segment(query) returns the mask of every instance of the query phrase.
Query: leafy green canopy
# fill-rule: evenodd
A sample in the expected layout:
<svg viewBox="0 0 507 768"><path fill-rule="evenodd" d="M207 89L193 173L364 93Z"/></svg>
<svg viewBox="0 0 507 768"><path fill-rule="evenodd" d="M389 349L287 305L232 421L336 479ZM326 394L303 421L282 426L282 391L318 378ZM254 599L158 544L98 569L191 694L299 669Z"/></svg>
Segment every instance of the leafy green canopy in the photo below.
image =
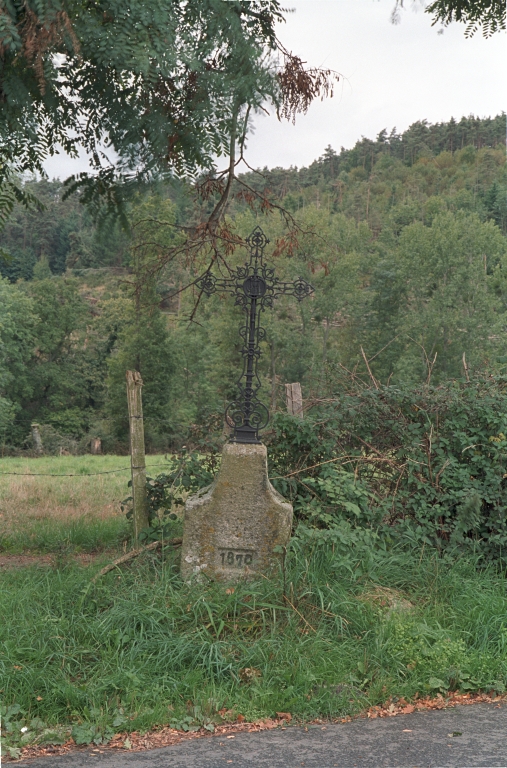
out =
<svg viewBox="0 0 507 768"><path fill-rule="evenodd" d="M12 427L12 423L19 408L19 399L30 397L32 393L28 365L32 352L35 340L35 330L36 320L31 299L9 284L7 280L0 278L0 436L3 441L7 433Z"/></svg>
<svg viewBox="0 0 507 768"><path fill-rule="evenodd" d="M489 120L465 119L435 126L418 123L394 141L361 141L354 149L327 153L307 169L275 169L246 177L247 185L267 186L301 226L290 257L275 254L276 244L287 235L279 215L265 215L260 222L271 242L267 254L282 280L304 275L316 288L313 300L300 306L281 300L262 318L267 337L259 363L263 397L272 412L285 407L285 382L301 382L306 401L336 396L336 379L344 367L369 378L365 358L377 382L416 387L429 380L435 385L486 370L494 375L506 373L505 323L507 306L505 172L504 117ZM194 281L203 262L187 260L180 246L186 230L214 201L201 201L203 212L190 207L184 182L167 185L162 196L140 197L129 206L130 236L111 228L97 230L76 196L63 200L61 183L43 181L27 185L47 207L41 214L17 206L0 238L13 257L0 271L13 285L3 284L4 303L30 296L31 304L7 320L0 308L0 343L14 349L14 333L29 338L20 366L10 351L0 362L10 382L0 378L0 395L7 401L0 439L8 446L21 446L29 434L31 420L58 431L62 438L83 441L100 435L105 451L117 450L127 434L124 369L136 367L142 374L146 442L149 450L165 450L183 445L198 446L197 429L205 435L216 418L221 430L223 408L235 395L235 382L241 368L240 315L229 297L217 295L197 302L199 292L184 288ZM245 238L259 221L241 196L231 195L227 220L239 238ZM231 266L242 265L243 251L226 255ZM59 277L68 268L76 279Z"/></svg>
<svg viewBox="0 0 507 768"><path fill-rule="evenodd" d="M212 167L213 158L228 153L238 119L245 118L247 109L258 109L266 99L279 103L280 87L269 55L275 48L274 23L282 18L278 0L139 0L99 0L91 4L75 0L3 0L0 4L0 183L8 180L10 172L41 171L45 156L55 154L59 143L67 153L75 154L80 144L90 154L98 182L82 175L78 183L87 186L88 195L120 195L116 181L147 180L160 173L189 174Z"/></svg>
<svg viewBox="0 0 507 768"><path fill-rule="evenodd" d="M462 22L467 25L465 35L470 38L481 26L484 37L488 37L497 32L506 29L506 4L501 0L435 0L426 10L434 15L434 24L440 22L446 25L454 21Z"/></svg>
<svg viewBox="0 0 507 768"><path fill-rule="evenodd" d="M440 23L446 26L455 21L466 24L465 37L471 37L482 27L483 37L489 37L493 34L506 29L506 5L504 0L436 0L426 6L425 11L433 15L433 25ZM404 0L396 0L392 15L393 24L399 22L399 10L404 4Z"/></svg>

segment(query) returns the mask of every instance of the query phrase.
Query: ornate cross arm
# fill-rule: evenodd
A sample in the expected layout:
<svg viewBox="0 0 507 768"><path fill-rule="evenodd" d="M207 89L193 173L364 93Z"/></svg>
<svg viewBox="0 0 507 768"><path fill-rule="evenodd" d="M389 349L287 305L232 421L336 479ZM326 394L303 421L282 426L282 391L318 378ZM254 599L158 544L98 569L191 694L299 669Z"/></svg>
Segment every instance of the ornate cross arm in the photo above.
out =
<svg viewBox="0 0 507 768"><path fill-rule="evenodd" d="M215 293L220 291L224 292L233 293L235 292L236 281L232 279L218 278L209 271L208 271L195 281L195 285L204 293L209 297Z"/></svg>
<svg viewBox="0 0 507 768"><path fill-rule="evenodd" d="M284 295L294 296L299 302L314 293L314 289L312 285L302 278L298 277L292 282L284 282L276 280L274 286L274 298Z"/></svg>
<svg viewBox="0 0 507 768"><path fill-rule="evenodd" d="M247 268L239 268L231 278L221 278L208 271L194 282L196 286L209 297L218 292L225 292L237 295L237 303L243 304L244 299L252 298L253 294L264 303L261 309L272 306L272 299L277 298L283 295L294 296L299 302L314 293L314 287L304 279L300 277L291 282L280 281L274 278L274 271L263 266L255 276L248 275Z"/></svg>
<svg viewBox="0 0 507 768"><path fill-rule="evenodd" d="M260 313L267 308L272 308L274 299L283 295L293 296L300 301L312 294L314 289L307 281L300 277L291 282L279 281L274 274L274 269L266 266L263 262L263 253L265 246L269 241L258 226L247 239L250 252L249 262L233 271L230 278L215 277L209 270L195 282L198 288L208 296L221 291L235 295L235 304L242 307L246 316L245 323L239 330L242 343L243 370L238 380L238 397L226 409L226 419L234 429L230 442L251 443L260 443L258 432L267 425L269 418L268 408L256 397L261 384L257 371L257 364L261 353L260 342L265 339L266 333L260 325Z"/></svg>

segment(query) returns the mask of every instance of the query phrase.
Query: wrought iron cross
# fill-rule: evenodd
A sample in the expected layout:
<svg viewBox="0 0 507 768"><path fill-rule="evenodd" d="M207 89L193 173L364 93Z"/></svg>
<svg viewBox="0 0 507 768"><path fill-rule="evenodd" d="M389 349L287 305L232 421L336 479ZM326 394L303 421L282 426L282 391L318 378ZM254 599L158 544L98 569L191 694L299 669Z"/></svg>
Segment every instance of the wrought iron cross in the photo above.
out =
<svg viewBox="0 0 507 768"><path fill-rule="evenodd" d="M269 242L260 227L256 227L246 241L249 247L250 257L245 266L232 271L229 278L216 277L209 270L195 283L208 297L217 292L231 293L236 297L235 304L243 309L246 316L245 323L238 332L243 341L242 355L243 359L243 370L237 382L239 396L226 408L226 420L235 427L230 442L260 444L258 431L265 427L269 420L269 409L258 399L257 393L261 386L257 370L258 361L261 353L260 344L266 337L265 329L260 326L260 313L267 308L272 308L274 299L282 295L292 295L299 301L310 295L315 289L301 277L291 282L284 282L277 279L274 274L274 269L266 266L263 262L264 248Z"/></svg>

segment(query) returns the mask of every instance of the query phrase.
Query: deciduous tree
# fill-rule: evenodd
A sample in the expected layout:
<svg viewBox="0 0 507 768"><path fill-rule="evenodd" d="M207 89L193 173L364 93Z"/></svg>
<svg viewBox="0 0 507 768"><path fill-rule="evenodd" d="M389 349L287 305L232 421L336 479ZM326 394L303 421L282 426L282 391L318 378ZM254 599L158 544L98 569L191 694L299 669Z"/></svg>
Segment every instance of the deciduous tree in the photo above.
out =
<svg viewBox="0 0 507 768"><path fill-rule="evenodd" d="M283 19L279 0L121 0L13 0L0 3L0 190L0 203L6 216L15 197L27 201L15 178L15 172L42 171L43 160L61 147L72 155L82 146L91 158L92 174L80 174L71 188L84 188L83 202L113 210L120 208L132 184L147 183L158 177L213 172L215 157L229 157L221 200L214 211L214 222L221 216L237 162L237 150L243 151L251 114L270 102L281 115L292 120L298 111L304 111L317 95L330 92L332 76L328 71L305 69L301 60L284 49L275 36L275 23Z"/></svg>

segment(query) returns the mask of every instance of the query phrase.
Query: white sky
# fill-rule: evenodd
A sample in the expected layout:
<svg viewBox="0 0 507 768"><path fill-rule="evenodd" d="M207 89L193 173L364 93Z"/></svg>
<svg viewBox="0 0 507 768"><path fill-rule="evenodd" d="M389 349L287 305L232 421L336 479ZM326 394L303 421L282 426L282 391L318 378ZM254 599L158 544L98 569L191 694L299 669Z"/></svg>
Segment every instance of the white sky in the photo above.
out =
<svg viewBox="0 0 507 768"><path fill-rule="evenodd" d="M465 115L492 116L506 110L505 66L506 34L498 34L485 41L479 32L471 39L464 38L464 24L453 24L441 34L431 24L431 17L421 9L415 12L407 0L400 25L392 25L389 19L395 0L286 0L284 5L295 10L287 15L287 22L279 27L278 36L287 48L298 55L310 65L334 69L342 75L333 98L313 103L306 116L299 116L295 125L278 121L275 115L255 117L255 134L249 138L247 160L254 167L283 167L307 165L320 156L329 143L337 152L343 146L349 149L362 135L373 139L383 128L403 130L417 120L426 119L430 122L439 122ZM87 169L86 158L75 162L61 155L47 161L45 166L49 176L64 178L72 173Z"/></svg>

